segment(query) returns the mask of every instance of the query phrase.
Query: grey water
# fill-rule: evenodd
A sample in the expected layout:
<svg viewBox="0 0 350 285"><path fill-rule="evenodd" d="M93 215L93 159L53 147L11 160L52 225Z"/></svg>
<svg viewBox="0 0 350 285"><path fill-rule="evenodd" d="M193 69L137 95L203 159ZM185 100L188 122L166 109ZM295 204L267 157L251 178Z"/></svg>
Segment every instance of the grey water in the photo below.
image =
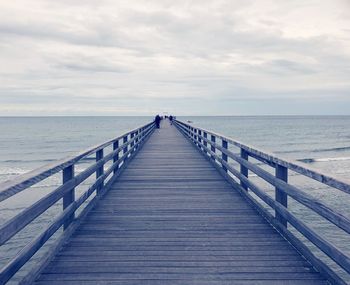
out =
<svg viewBox="0 0 350 285"><path fill-rule="evenodd" d="M211 130L263 150L270 152L290 160L296 160L320 171L349 181L350 175L350 116L267 116L187 117L183 116L177 119L191 122L191 124ZM17 176L60 158L66 157L91 146L105 141L152 120L152 117L0 117L0 183L9 179L15 179ZM0 204L0 225L29 205L51 191L61 183L61 177L56 176ZM346 216L350 217L350 196L338 190L330 189L296 175L290 178L306 192L334 207ZM60 209L60 205L56 206L41 219L37 219L35 224L14 237L11 241L0 248L0 268L7 262L51 220ZM310 224L322 232L333 242L338 243L340 248L350 254L350 242L347 236L334 229L332 225L325 223L302 207L296 206L291 201L291 206L298 215L309 217ZM273 191L267 187L267 191Z"/></svg>

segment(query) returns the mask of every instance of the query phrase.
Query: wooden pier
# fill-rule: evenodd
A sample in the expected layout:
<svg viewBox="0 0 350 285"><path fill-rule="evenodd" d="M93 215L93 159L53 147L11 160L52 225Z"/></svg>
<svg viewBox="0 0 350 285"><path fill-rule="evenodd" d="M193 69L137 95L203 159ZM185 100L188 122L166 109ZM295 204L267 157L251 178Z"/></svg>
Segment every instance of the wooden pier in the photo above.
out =
<svg viewBox="0 0 350 285"><path fill-rule="evenodd" d="M201 284L347 284L334 270L318 257L299 239L288 230L287 224L291 225L312 242L346 272L350 271L350 258L308 227L289 212L287 202L288 196L305 205L346 232L350 232L349 219L325 205L321 204L287 182L288 168L350 194L350 187L347 183L262 152L220 135L177 121L172 125L166 120L159 130L151 123L73 157L42 168L17 179L0 185L0 202L62 170L63 184L49 198L45 197L0 227L0 245L7 241L57 201L63 199L63 211L52 224L0 271L0 284L5 284L59 228L64 227L64 232L39 265L23 280L21 284L51 285L106 284ZM276 199L271 198L249 179L248 170L255 173L276 187ZM79 160L94 154L97 162L78 175L74 175L74 166ZM74 188L92 174L96 174L96 181L81 197L75 197ZM272 175L248 160L250 156L276 169L276 175ZM275 211L275 216L265 209L250 194L254 193ZM87 204L79 216L74 214L78 208L84 206L84 201L95 193L95 197ZM240 164L238 171L231 165L230 158ZM108 161L113 161L112 166L106 170L103 166ZM239 148L239 155L234 153L230 145ZM112 146L111 152L105 156L104 150Z"/></svg>

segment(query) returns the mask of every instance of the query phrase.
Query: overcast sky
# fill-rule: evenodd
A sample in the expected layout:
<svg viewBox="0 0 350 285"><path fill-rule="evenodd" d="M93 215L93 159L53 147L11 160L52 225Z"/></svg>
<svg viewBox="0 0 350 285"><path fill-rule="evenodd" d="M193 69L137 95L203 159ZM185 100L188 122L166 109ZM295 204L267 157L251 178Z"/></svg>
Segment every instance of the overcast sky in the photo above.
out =
<svg viewBox="0 0 350 285"><path fill-rule="evenodd" d="M350 114L350 0L226 0L199 1L149 0L80 0L0 0L0 115L148 115L166 111L180 115L263 115L292 114Z"/></svg>

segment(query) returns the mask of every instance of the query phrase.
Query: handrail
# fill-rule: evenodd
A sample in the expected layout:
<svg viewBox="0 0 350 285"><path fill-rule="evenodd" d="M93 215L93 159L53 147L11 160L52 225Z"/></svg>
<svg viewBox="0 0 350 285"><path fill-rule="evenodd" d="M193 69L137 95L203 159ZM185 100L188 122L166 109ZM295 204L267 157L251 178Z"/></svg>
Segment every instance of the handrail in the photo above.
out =
<svg viewBox="0 0 350 285"><path fill-rule="evenodd" d="M306 167L302 164L295 161L291 161L285 158L277 157L277 156L266 151L262 151L255 148L247 144L243 144L243 143L215 132L204 129L199 127L190 125L178 120L175 121L179 124L183 124L185 126L189 126L206 133L212 135L221 140L227 141L229 143L244 150L249 153L249 155L265 163L268 162L273 165L278 164L298 173L311 178L322 183L347 193L350 194L350 181L345 180L340 178L329 175L324 174L315 169L311 167Z"/></svg>
<svg viewBox="0 0 350 285"><path fill-rule="evenodd" d="M116 177L130 159L138 150L155 128L154 121L138 128L129 131L118 137L83 151L74 156L69 157L44 166L14 179L0 184L0 202L5 200L49 177L62 170L63 184L22 211L0 226L0 246L9 240L16 234L23 229L39 216L55 204L58 200L63 199L63 211L46 229L27 245L6 265L0 271L0 285L6 284L17 271L36 253L57 230L63 226L64 231L68 229L74 219L75 212L95 191L96 195L93 200L99 199L108 189ZM74 175L74 167L76 163L93 154L97 157L95 163L77 175ZM96 179L85 192L75 199L75 188L88 178L96 172ZM104 149L112 145L114 149L108 154L104 156ZM104 165L111 160L113 161L112 165L106 170L104 170ZM113 172L113 175L106 184L104 182ZM85 207L85 210L92 203L92 199Z"/></svg>
<svg viewBox="0 0 350 285"><path fill-rule="evenodd" d="M271 223L288 240L305 256L312 260L315 267L335 284L347 284L332 269L319 259L297 238L287 229L288 223L348 273L350 273L350 257L317 233L288 210L288 196L324 218L346 233L350 235L350 219L328 205L311 196L288 182L288 169L344 192L350 195L350 182L324 174L295 162L280 158L274 155L254 148L214 132L175 120L175 126L201 150L206 156L219 170ZM271 185L275 187L275 200L267 194L249 178L248 171L251 171ZM275 176L258 165L249 161L249 156L276 169ZM248 192L252 192L275 211L274 217ZM236 154L229 150L230 145L239 148L241 154ZM228 157L239 164L239 170L229 163ZM239 186L229 173L239 180Z"/></svg>
<svg viewBox="0 0 350 285"><path fill-rule="evenodd" d="M41 167L10 180L0 183L0 202L5 200L16 194L37 183L69 166L74 164L86 157L96 152L109 146L115 142L121 140L122 138L137 132L140 129L146 127L154 123L151 123L146 125L129 131L120 136L107 141L101 144L96 145L76 154L56 161L45 165Z"/></svg>

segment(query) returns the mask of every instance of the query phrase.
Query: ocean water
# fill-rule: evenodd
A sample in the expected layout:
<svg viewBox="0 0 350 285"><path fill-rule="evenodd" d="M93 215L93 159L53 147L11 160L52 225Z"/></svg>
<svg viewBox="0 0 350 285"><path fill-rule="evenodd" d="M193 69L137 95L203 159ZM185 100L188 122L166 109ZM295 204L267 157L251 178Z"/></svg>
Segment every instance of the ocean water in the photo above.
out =
<svg viewBox="0 0 350 285"><path fill-rule="evenodd" d="M291 160L296 160L320 171L350 181L350 116L291 116L255 117L177 117L181 120L194 122L193 124L224 135ZM151 117L3 117L0 120L0 182L6 181L57 159L73 154L91 146L117 136L131 129L151 121ZM289 178L290 182L309 194L333 207L346 216L350 218L350 195L323 185L291 172ZM0 203L0 224L5 222L23 209L54 189L61 183L61 175L56 175L50 178L4 202ZM350 241L347 235L294 201L290 198L289 206L292 211L314 229L336 245L350 256ZM55 206L35 221L35 223L18 234L10 241L0 248L0 266L2 266L51 221L61 210L62 205L58 202ZM255 180L269 195L274 196L274 189L250 173L250 177ZM32 267L30 262L14 279L13 285ZM348 276L334 265L332 261L324 260L342 274L349 281ZM37 261L44 253L40 253L34 256L33 262ZM78 172L88 166L83 164L78 166ZM324 259L323 255L314 249L316 254ZM78 192L88 185L88 180Z"/></svg>

